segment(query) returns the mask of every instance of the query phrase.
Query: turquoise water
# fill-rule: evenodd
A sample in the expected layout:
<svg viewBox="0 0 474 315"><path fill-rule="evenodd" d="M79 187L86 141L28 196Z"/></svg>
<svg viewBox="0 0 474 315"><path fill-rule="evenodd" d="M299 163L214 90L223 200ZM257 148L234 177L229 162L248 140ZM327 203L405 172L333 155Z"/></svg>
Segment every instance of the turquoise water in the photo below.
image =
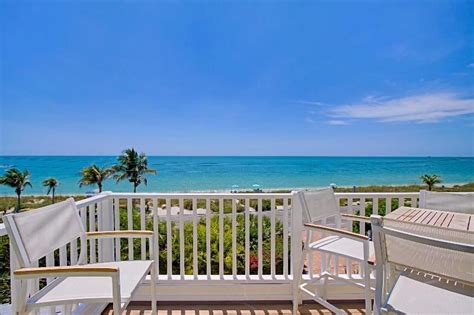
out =
<svg viewBox="0 0 474 315"><path fill-rule="evenodd" d="M168 192L173 191L226 190L231 189L233 185L238 185L240 189L251 189L253 184L258 184L262 189L281 188L321 187L334 183L340 186L394 184L410 184L419 182L419 176L426 173L441 175L444 183L462 183L474 181L474 158L406 157L170 157L153 156L148 158L150 167L157 169L158 174L149 176L148 186L140 185L138 191ZM50 176L55 177L61 182L57 193L83 193L92 190L96 187L87 187L79 188L80 169L94 163L100 166L111 166L116 162L116 156L0 156L0 175L9 167L30 170L33 188L27 188L24 194L42 194L47 190L41 185L41 181ZM104 190L121 191L131 191L131 184L127 182L116 183L109 179L104 186ZM12 190L6 187L0 187L0 195L11 194Z"/></svg>

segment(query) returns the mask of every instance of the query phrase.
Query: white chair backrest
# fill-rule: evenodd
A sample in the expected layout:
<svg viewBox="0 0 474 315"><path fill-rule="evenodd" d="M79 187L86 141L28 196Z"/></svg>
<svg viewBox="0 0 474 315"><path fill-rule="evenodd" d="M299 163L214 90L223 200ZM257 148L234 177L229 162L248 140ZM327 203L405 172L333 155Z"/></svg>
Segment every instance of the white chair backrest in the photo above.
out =
<svg viewBox="0 0 474 315"><path fill-rule="evenodd" d="M437 192L422 190L420 193L420 207L428 209L448 211L457 212L463 213L474 214L474 193L467 193L445 192Z"/></svg>
<svg viewBox="0 0 474 315"><path fill-rule="evenodd" d="M340 211L332 188L327 188L323 189L308 191L301 191L297 193L297 195L301 204L303 212L303 219L306 223L310 222L314 222L328 218L332 217L336 217L340 215Z"/></svg>
<svg viewBox="0 0 474 315"><path fill-rule="evenodd" d="M404 222L382 218L378 216L371 216L373 237L376 254L377 268L381 268L388 263L402 266L470 284L474 284L474 234L466 231L454 230L408 222Z"/></svg>
<svg viewBox="0 0 474 315"><path fill-rule="evenodd" d="M85 231L76 207L74 199L70 198L66 200L49 206L15 214L11 214L4 217L7 230L19 260L20 267L29 267L34 262L57 249L81 238L81 249L85 244Z"/></svg>

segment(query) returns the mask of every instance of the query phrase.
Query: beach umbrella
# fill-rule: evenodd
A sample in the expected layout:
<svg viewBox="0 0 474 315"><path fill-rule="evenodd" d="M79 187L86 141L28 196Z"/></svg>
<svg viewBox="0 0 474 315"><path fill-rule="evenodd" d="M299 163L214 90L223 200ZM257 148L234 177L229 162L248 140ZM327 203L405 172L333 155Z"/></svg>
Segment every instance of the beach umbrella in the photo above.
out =
<svg viewBox="0 0 474 315"><path fill-rule="evenodd" d="M259 184L253 184L252 187L257 188L261 187L260 186Z"/></svg>

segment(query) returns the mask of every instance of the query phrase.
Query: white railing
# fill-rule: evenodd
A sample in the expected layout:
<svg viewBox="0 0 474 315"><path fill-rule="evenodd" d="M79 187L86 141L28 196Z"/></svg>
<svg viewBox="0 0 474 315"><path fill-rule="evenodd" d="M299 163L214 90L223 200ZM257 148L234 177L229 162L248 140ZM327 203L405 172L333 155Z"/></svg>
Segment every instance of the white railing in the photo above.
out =
<svg viewBox="0 0 474 315"><path fill-rule="evenodd" d="M292 213L292 195L287 193L118 193L106 192L96 196L76 202L83 223L87 231L148 229L154 231L158 241L158 300L291 300L293 272L292 262L300 259L302 242L301 223L301 213ZM417 206L419 193L336 193L342 212L368 216L375 208L379 214L388 213L402 205ZM129 259L148 259L150 251L145 241L123 240L91 240L88 247L88 263ZM37 264L46 266L76 264L78 257L78 248L74 242L41 259ZM338 273L355 278L363 271L358 266L329 257L321 259L324 268L335 268ZM334 283L336 289L328 293L330 297L347 299L361 297L351 291L337 289L338 283ZM344 224L345 229L356 229L360 233L367 233L366 225ZM136 300L149 300L148 289L144 287L138 290ZM39 290L39 282L31 284L31 292ZM11 269L17 268L12 254ZM318 271L310 268L308 276ZM0 225L0 235L5 235L4 230ZM16 289L13 282L12 295Z"/></svg>

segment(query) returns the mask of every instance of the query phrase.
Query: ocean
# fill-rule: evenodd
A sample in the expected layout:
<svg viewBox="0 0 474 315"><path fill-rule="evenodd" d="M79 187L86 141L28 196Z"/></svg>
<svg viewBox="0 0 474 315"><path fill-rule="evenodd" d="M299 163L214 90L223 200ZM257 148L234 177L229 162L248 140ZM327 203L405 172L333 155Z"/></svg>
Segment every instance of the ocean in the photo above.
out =
<svg viewBox="0 0 474 315"><path fill-rule="evenodd" d="M415 184L420 182L419 177L424 174L439 174L445 184L474 182L474 158L470 157L243 157L201 156L197 157L179 156L149 156L149 167L157 169L157 175L148 175L148 186L142 184L138 188L138 192L179 192L221 190L230 190L235 185L240 189L251 189L256 183L262 189L323 187L332 184L344 186ZM30 170L33 187L25 189L24 194L43 194L47 189L40 184L46 177L55 177L60 181L57 194L80 193L91 191L97 187L79 187L80 169L94 163L100 166L112 166L116 161L116 156L0 156L0 175L9 167ZM104 190L119 191L132 191L132 185L127 181L116 183L112 178L104 183ZM0 186L0 195L14 194L11 188Z"/></svg>

